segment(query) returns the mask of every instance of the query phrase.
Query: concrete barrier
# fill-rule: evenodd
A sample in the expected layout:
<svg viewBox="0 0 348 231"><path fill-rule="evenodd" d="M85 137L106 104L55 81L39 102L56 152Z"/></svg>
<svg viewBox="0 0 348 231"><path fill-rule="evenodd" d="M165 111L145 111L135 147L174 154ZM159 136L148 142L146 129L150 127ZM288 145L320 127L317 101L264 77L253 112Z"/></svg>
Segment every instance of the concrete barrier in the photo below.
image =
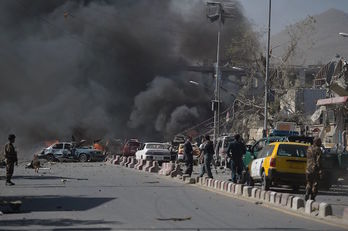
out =
<svg viewBox="0 0 348 231"><path fill-rule="evenodd" d="M269 202L275 204L276 202L276 197L277 193L272 191L270 193L270 198Z"/></svg>
<svg viewBox="0 0 348 231"><path fill-rule="evenodd" d="M158 162L159 161L153 161L152 165L148 170L149 172L154 173L158 173L158 172L160 169Z"/></svg>
<svg viewBox="0 0 348 231"><path fill-rule="evenodd" d="M264 201L269 202L270 202L270 198L271 192L270 191L266 191L265 194L265 196Z"/></svg>
<svg viewBox="0 0 348 231"><path fill-rule="evenodd" d="M243 193L243 185L241 184L236 184L234 193L237 195L242 195Z"/></svg>
<svg viewBox="0 0 348 231"><path fill-rule="evenodd" d="M332 216L332 209L331 205L324 202L321 202L319 205L319 217L323 217Z"/></svg>
<svg viewBox="0 0 348 231"><path fill-rule="evenodd" d="M116 165L118 165L120 162L121 157L120 156L116 156L114 160L113 159L113 164Z"/></svg>
<svg viewBox="0 0 348 231"><path fill-rule="evenodd" d="M310 214L312 213L313 209L312 208L312 204L315 202L312 200L307 200L305 204L305 213Z"/></svg>
<svg viewBox="0 0 348 231"><path fill-rule="evenodd" d="M253 198L257 198L258 199L256 195L258 189L254 187L253 186L251 193L251 197Z"/></svg>
<svg viewBox="0 0 348 231"><path fill-rule="evenodd" d="M304 208L305 204L304 206L304 200L302 198L298 197L294 197L292 201L292 209L294 210L298 210L302 208Z"/></svg>
<svg viewBox="0 0 348 231"><path fill-rule="evenodd" d="M137 162L136 158L133 157L129 163L127 165L128 168L134 168L134 166L135 166Z"/></svg>
<svg viewBox="0 0 348 231"><path fill-rule="evenodd" d="M275 203L279 205L281 205L281 201L282 193L277 193L276 196Z"/></svg>
<svg viewBox="0 0 348 231"><path fill-rule="evenodd" d="M137 170L143 170L143 169L146 164L146 160L141 159L140 161L139 159L138 165L136 167Z"/></svg>
<svg viewBox="0 0 348 231"><path fill-rule="evenodd" d="M175 164L173 162L169 162L167 163L163 163L162 166L161 170L159 172L160 175L164 175L166 176L170 175L170 172L173 171Z"/></svg>
<svg viewBox="0 0 348 231"><path fill-rule="evenodd" d="M290 194L286 193L282 193L281 196L281 205L285 207L286 206L287 206L288 201Z"/></svg>
<svg viewBox="0 0 348 231"><path fill-rule="evenodd" d="M132 158L135 158L133 157L127 157L126 161L123 166L128 167L128 164L131 162Z"/></svg>
<svg viewBox="0 0 348 231"><path fill-rule="evenodd" d="M251 197L252 187L250 186L244 186L243 189L243 196L246 197Z"/></svg>
<svg viewBox="0 0 348 231"><path fill-rule="evenodd" d="M260 198L261 200L265 200L266 194L267 191L261 190L260 194Z"/></svg>
<svg viewBox="0 0 348 231"><path fill-rule="evenodd" d="M195 178L189 177L185 179L185 183L190 184L195 184L196 182Z"/></svg>
<svg viewBox="0 0 348 231"><path fill-rule="evenodd" d="M128 157L123 156L122 156L119 164L120 166L124 166L125 162L126 164L127 158Z"/></svg>
<svg viewBox="0 0 348 231"><path fill-rule="evenodd" d="M173 170L171 171L169 175L172 177L177 177L179 174L180 176L183 175L183 172L179 164L177 163L176 163Z"/></svg>
<svg viewBox="0 0 348 231"><path fill-rule="evenodd" d="M152 167L153 161L154 160L147 160L145 166L143 167L143 171L146 171L146 173L149 169L150 168Z"/></svg>
<svg viewBox="0 0 348 231"><path fill-rule="evenodd" d="M234 193L233 188L233 183L231 182L229 182L227 188L227 192L232 193Z"/></svg>
<svg viewBox="0 0 348 231"><path fill-rule="evenodd" d="M290 195L288 198L288 201L286 207L290 209L292 208L292 204L293 202L294 196Z"/></svg>
<svg viewBox="0 0 348 231"><path fill-rule="evenodd" d="M191 177L191 176L187 174L183 174L182 176L182 180L185 181L186 179Z"/></svg>

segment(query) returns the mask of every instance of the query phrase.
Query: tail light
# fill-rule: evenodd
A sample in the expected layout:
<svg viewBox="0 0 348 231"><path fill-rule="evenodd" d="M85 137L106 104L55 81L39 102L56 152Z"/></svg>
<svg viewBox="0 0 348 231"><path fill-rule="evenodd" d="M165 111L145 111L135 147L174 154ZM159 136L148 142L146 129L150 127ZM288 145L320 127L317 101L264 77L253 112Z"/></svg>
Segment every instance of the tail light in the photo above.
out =
<svg viewBox="0 0 348 231"><path fill-rule="evenodd" d="M276 167L276 159L275 158L271 158L270 161L270 167Z"/></svg>

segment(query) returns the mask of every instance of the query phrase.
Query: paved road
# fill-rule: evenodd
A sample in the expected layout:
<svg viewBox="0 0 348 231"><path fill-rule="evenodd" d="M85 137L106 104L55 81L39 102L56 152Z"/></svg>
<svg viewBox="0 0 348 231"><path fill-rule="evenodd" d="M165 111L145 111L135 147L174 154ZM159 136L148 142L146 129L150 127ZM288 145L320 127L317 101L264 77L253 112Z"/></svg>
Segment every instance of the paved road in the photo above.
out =
<svg viewBox="0 0 348 231"><path fill-rule="evenodd" d="M0 193L2 200L19 199L23 202L21 214L6 214L0 217L0 230L80 230L219 230L342 230L339 228L300 217L287 214L252 203L232 198L204 190L194 186L187 185L153 174L139 172L134 170L100 163L58 163L51 166L51 170L36 175L32 169L16 168L15 187L4 187L4 180L0 181L1 186Z"/></svg>
<svg viewBox="0 0 348 231"><path fill-rule="evenodd" d="M328 190L324 191L320 189L318 196L316 197L316 201L321 202L325 202L330 203L333 207L333 214L338 217L342 217L343 211L345 207L348 207L348 184L343 184L341 185L335 185ZM230 169L218 169L218 174L216 174L215 170L212 171L215 179L223 180L227 180L231 178L231 173ZM271 190L279 192L289 193L297 196L304 197L305 192L303 186L296 194L292 189L286 188L279 188L281 187L276 188L272 187ZM199 167L195 165L194 170L194 175L199 175Z"/></svg>

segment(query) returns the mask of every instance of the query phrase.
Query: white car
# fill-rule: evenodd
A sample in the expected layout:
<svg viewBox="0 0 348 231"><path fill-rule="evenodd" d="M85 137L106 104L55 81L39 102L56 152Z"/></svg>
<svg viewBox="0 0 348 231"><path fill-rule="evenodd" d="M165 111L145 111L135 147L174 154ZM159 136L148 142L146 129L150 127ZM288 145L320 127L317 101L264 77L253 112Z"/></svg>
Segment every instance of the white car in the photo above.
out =
<svg viewBox="0 0 348 231"><path fill-rule="evenodd" d="M137 160L138 159L151 160L155 160L161 162L169 162L171 159L171 154L167 144L161 143L144 143L138 150L135 155Z"/></svg>

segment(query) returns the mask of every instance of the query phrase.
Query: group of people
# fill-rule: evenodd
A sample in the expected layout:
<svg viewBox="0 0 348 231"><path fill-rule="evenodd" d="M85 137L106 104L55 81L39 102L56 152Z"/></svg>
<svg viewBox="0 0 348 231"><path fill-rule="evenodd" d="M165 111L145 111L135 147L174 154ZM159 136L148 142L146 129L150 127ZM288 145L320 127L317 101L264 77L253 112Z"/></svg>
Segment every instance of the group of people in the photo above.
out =
<svg viewBox="0 0 348 231"><path fill-rule="evenodd" d="M237 133L234 137L234 142L230 143L227 151L227 155L230 159L230 166L232 174L231 175L231 181L238 183L241 178L243 167L243 159L242 161L243 156L246 152L246 147L242 141L241 136ZM201 166L200 173L201 178L206 172L209 178L213 178L211 169L211 165L213 161L213 157L215 153L214 148L214 144L210 139L210 135L205 135L203 141L203 142L200 146L200 152L199 161ZM186 168L184 174L191 176L193 169L193 157L192 138L190 135L184 145L184 157Z"/></svg>
<svg viewBox="0 0 348 231"><path fill-rule="evenodd" d="M305 200L309 199L314 200L318 192L318 184L321 174L321 170L320 161L322 154L322 143L320 138L314 138L313 145L308 148L307 155L306 178ZM242 174L244 167L243 156L246 152L246 147L240 135L236 134L234 137L234 141L229 144L227 151L227 155L230 160L231 178L230 180L235 183L240 183L242 179ZM215 152L213 143L210 139L210 135L206 135L200 147L200 153L199 160L201 168L200 171L200 178L206 173L209 178L213 178L211 166ZM184 174L192 175L193 167L193 157L192 138L190 135L184 145L184 158L186 167Z"/></svg>

